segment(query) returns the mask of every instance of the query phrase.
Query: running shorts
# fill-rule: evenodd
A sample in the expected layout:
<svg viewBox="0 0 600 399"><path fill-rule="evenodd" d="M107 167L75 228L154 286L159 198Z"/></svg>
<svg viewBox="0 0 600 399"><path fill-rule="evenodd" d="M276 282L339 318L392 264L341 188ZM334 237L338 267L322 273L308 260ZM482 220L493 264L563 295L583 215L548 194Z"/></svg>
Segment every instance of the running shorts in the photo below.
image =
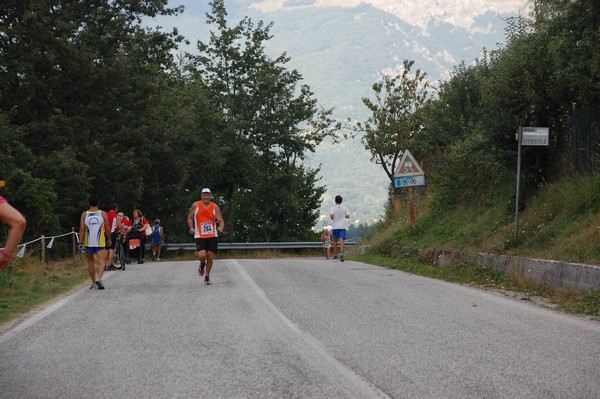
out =
<svg viewBox="0 0 600 399"><path fill-rule="evenodd" d="M210 238L197 238L195 239L197 251L201 251L206 250L215 253L217 253L218 245L218 238L216 237L212 237Z"/></svg>
<svg viewBox="0 0 600 399"><path fill-rule="evenodd" d="M332 232L334 239L346 239L346 229L333 229Z"/></svg>

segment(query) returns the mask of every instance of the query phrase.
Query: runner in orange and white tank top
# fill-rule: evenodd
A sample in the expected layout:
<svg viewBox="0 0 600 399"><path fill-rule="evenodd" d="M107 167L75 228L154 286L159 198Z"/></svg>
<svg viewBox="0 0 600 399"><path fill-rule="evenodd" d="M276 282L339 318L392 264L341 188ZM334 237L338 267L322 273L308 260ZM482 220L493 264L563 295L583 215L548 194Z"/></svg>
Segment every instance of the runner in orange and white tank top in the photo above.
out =
<svg viewBox="0 0 600 399"><path fill-rule="evenodd" d="M214 259L218 249L218 233L223 232L224 227L224 223L219 206L211 201L212 195L210 188L203 188L201 195L201 200L193 203L188 214L187 220L190 233L194 235L197 251L198 258L200 262L198 273L201 277L204 276L205 285L211 285L210 275Z"/></svg>
<svg viewBox="0 0 600 399"><path fill-rule="evenodd" d="M200 200L194 214L194 230L195 228L194 238L209 238L218 237L218 233L215 220L216 220L216 205L211 201L207 207Z"/></svg>

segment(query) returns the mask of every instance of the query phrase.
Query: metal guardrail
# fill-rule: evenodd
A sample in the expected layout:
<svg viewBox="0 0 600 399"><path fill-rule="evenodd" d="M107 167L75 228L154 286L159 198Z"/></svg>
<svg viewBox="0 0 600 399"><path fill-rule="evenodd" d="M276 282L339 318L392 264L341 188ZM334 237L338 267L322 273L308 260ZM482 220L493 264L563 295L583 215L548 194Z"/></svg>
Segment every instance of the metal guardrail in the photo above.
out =
<svg viewBox="0 0 600 399"><path fill-rule="evenodd" d="M254 250L259 249L318 249L322 248L322 242L259 242L237 243L220 242L218 246L219 250L246 250L250 249ZM196 246L195 243L170 243L166 245L166 250L170 251L187 250L196 250ZM353 241L345 241L345 246L350 247L357 243Z"/></svg>

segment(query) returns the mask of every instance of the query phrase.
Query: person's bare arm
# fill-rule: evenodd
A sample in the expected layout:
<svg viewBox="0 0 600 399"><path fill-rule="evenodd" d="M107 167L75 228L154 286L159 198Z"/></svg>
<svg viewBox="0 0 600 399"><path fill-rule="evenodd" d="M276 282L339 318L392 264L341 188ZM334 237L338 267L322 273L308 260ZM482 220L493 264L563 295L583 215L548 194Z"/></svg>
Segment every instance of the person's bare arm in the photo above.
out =
<svg viewBox="0 0 600 399"><path fill-rule="evenodd" d="M224 230L224 220L221 213L220 209L218 205L215 205L217 219L219 223L218 232L221 232L221 234Z"/></svg>
<svg viewBox="0 0 600 399"><path fill-rule="evenodd" d="M80 243L82 243L82 245L84 241L85 227L85 212L83 212L80 219L79 239Z"/></svg>
<svg viewBox="0 0 600 399"><path fill-rule="evenodd" d="M194 203L193 203L188 214L187 220L190 233L190 234L194 234L195 233L194 222L193 217L194 219L194 213L196 212L197 206L197 202L196 202Z"/></svg>
<svg viewBox="0 0 600 399"><path fill-rule="evenodd" d="M111 230L109 225L108 218L106 212L102 211L102 215L104 222L104 234L106 238L106 240L109 246L111 245Z"/></svg>

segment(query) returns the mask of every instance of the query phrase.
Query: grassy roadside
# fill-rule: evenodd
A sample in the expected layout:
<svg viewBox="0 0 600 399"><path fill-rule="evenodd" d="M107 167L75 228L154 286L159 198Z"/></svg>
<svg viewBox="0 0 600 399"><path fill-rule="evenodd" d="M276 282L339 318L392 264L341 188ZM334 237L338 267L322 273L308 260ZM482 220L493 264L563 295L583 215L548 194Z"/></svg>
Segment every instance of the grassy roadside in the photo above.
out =
<svg viewBox="0 0 600 399"><path fill-rule="evenodd" d="M67 261L51 262L45 267L39 259L28 257L18 259L12 264L10 269L0 269L0 332L14 321L35 310L47 303L80 287L88 281L89 277L83 256L77 258L77 263L74 264L72 259Z"/></svg>

